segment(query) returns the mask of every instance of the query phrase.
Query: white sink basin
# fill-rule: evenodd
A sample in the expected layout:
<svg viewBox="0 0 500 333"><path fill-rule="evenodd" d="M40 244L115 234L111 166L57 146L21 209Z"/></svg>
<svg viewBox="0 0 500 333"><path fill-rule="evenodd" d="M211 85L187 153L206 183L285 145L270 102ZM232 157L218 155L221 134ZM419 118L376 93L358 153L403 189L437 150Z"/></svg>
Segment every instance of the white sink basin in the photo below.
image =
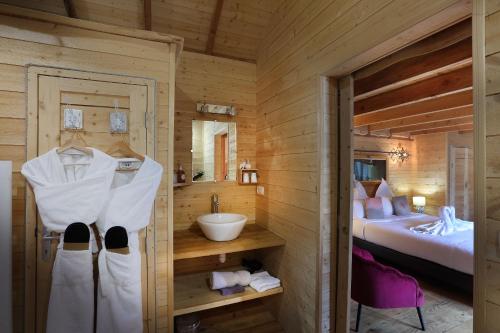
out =
<svg viewBox="0 0 500 333"><path fill-rule="evenodd" d="M200 216L197 219L198 224L207 238L213 241L229 241L237 238L241 232L247 220L246 216L240 214L224 213L216 213L212 214L208 214Z"/></svg>

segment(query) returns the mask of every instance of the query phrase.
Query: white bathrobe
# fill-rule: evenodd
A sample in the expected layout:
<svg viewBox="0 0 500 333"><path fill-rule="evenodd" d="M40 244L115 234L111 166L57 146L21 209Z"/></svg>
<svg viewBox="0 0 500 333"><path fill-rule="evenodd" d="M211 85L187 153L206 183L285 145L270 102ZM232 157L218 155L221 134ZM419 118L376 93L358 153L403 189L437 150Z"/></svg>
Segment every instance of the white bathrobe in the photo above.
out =
<svg viewBox="0 0 500 333"><path fill-rule="evenodd" d="M43 224L48 230L63 233L68 225L75 222L82 222L88 225L96 221L109 195L111 185L117 164L115 159L95 149L92 156L87 155L66 153L58 154L56 147L47 153L25 163L21 171L33 188L38 209ZM94 296L92 265L92 254L90 249L83 251L70 251L62 249L62 240L58 247L52 273L52 281L47 320L47 332L56 333L93 333L94 303Z"/></svg>
<svg viewBox="0 0 500 333"><path fill-rule="evenodd" d="M103 240L107 230L114 226L123 226L128 232L130 253L126 255L115 253L102 249L99 255L99 281L97 311L97 333L139 333L143 333L142 306L141 270L141 259L139 248L138 232L149 224L153 205L163 172L162 166L150 158L146 157L140 168L136 173L127 173L117 172L106 204L97 221L99 231Z"/></svg>

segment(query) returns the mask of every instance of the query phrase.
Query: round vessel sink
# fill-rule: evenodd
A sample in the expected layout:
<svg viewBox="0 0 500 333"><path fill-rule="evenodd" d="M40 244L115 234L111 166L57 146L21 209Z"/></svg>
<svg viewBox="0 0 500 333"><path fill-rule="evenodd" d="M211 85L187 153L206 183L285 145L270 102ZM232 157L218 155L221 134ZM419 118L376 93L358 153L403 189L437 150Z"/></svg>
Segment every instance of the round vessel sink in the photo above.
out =
<svg viewBox="0 0 500 333"><path fill-rule="evenodd" d="M240 214L226 213L216 213L212 214L208 214L197 217L197 221L204 234L209 240L216 241L229 241L237 238L241 232L247 220L246 216Z"/></svg>

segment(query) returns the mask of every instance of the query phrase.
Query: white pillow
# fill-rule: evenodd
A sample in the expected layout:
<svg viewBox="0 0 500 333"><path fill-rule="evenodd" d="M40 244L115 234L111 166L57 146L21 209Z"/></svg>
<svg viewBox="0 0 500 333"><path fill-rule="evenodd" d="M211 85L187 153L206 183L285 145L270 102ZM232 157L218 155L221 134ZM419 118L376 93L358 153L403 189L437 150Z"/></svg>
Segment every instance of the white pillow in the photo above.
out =
<svg viewBox="0 0 500 333"><path fill-rule="evenodd" d="M364 204L364 200L353 200L353 218L364 218L365 216Z"/></svg>
<svg viewBox="0 0 500 333"><path fill-rule="evenodd" d="M386 197L391 198L394 196L392 192L388 183L383 179L382 179L381 183L378 188L376 192L375 197Z"/></svg>
<svg viewBox="0 0 500 333"><path fill-rule="evenodd" d="M354 183L353 199L358 200L364 200L368 198L368 196L364 187L359 181L355 180Z"/></svg>
<svg viewBox="0 0 500 333"><path fill-rule="evenodd" d="M393 207L391 198L385 197L381 197L382 201L382 204L384 213L384 217L389 217L393 215Z"/></svg>

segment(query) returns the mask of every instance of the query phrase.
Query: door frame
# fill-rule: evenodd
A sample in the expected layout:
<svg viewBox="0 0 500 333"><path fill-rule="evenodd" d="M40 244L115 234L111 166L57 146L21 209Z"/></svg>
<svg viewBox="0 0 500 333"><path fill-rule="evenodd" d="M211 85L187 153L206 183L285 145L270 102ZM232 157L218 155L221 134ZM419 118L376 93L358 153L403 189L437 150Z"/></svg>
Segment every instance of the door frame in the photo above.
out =
<svg viewBox="0 0 500 333"><path fill-rule="evenodd" d="M456 165L456 150L461 149L465 150L469 154L468 150L473 150L473 148L469 147L452 145L448 143L447 154L447 183L448 187L447 194L447 205L451 205L455 206L455 199L453 194L456 189L455 182L454 177L455 179L457 169ZM464 160L464 177L468 177L469 172L469 167L468 163L470 158L467 154L468 158ZM464 214L462 218L468 220L471 216L465 215L465 210L469 211L469 207L464 205ZM464 193L464 196L469 194ZM464 185L466 182L464 178ZM464 202L466 201L464 197ZM473 159L473 153L472 154ZM474 170L471 171L474 172Z"/></svg>
<svg viewBox="0 0 500 333"><path fill-rule="evenodd" d="M472 11L469 3L463 1L452 7L424 20L380 44L360 54L355 55L346 62L321 74L319 80L320 84L327 84L329 88L321 89L319 115L331 114L337 120L331 123L337 126L330 129L332 133L338 133L328 141L321 142L320 151L323 158L334 153L333 149L338 149L335 156L340 156L337 165L331 164L329 177L332 185L332 210L331 229L331 248L330 271L335 273L331 274L330 289L336 291L330 293L330 330L340 333L348 333L350 329L350 301L352 245L352 188L353 122L352 117L353 103L353 81L351 73L420 40L446 28L472 15L473 35L474 101L474 151L475 161L474 188L475 196L474 205L476 224L474 240L475 253L474 306L474 318L484 318L484 309L481 303L484 298L480 286L484 280L484 273L479 258L483 258L482 249L478 246L485 237L484 194L475 189L484 188L484 167L485 163L484 142L485 125L484 116L484 0L473 0ZM338 103L325 103L328 99L327 92L333 90L337 91ZM474 332L483 332L483 320L474 320ZM323 125L319 124L320 130Z"/></svg>
<svg viewBox="0 0 500 333"><path fill-rule="evenodd" d="M26 65L26 124L26 161L38 157L38 104L39 76L48 76L62 78L98 81L109 83L114 83L143 86L147 86L147 109L145 115L145 121L147 137L146 144L146 154L154 159L156 154L156 79L93 72L71 69L33 65ZM25 229L25 279L24 286L25 294L24 298L25 302L24 320L26 332L35 332L37 327L36 294L37 238L42 236L42 231L37 229L38 215L33 191L30 186L26 186ZM155 242L155 223L150 223L146 229L146 254L148 262L153 264L148 265L148 286L147 290L148 296L148 328L150 333L156 331L156 265ZM153 208L151 220L155 220L155 208Z"/></svg>

